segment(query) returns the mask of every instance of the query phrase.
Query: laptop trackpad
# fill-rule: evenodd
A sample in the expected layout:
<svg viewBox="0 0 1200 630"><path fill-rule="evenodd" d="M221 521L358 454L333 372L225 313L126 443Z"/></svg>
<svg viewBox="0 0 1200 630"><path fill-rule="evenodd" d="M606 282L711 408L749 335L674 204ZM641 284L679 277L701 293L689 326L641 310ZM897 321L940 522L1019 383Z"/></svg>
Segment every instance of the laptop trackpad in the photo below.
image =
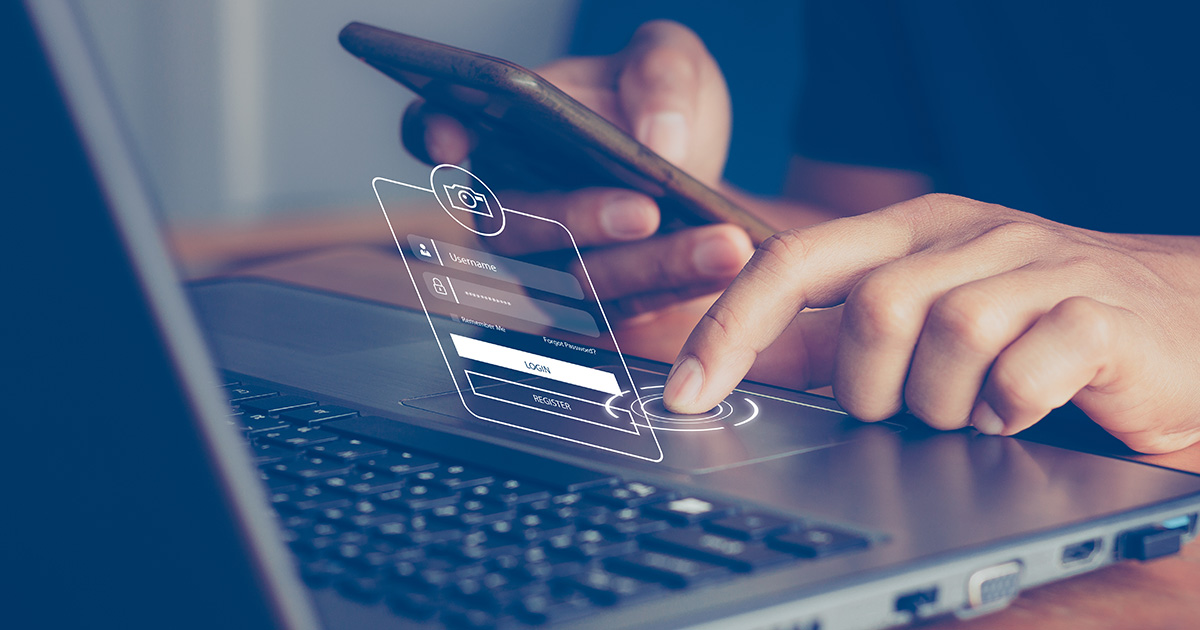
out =
<svg viewBox="0 0 1200 630"><path fill-rule="evenodd" d="M693 416L677 416L666 411L661 404L661 389L666 377L659 372L631 367L631 373L642 391L640 400L617 400L614 404L624 407L632 406L635 414L644 417L654 428L663 452L663 459L659 466L690 474L702 474L775 459L823 450L852 441L868 433L901 431L902 427L889 423L866 424L849 418L827 399L746 384L710 412ZM405 405L444 415L470 420L457 393L406 400ZM514 407L514 413L532 413L526 408Z"/></svg>

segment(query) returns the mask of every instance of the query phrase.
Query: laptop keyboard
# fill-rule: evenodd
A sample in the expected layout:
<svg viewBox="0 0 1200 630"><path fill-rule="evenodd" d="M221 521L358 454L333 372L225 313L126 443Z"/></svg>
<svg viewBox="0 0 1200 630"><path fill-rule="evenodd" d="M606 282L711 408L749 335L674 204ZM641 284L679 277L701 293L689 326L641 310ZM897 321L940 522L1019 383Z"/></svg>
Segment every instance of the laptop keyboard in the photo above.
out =
<svg viewBox="0 0 1200 630"><path fill-rule="evenodd" d="M324 423L359 415L353 410L229 379L224 384L235 413L230 421L244 433L306 583L314 589L330 588L364 603L384 602L395 614L452 628L532 627L585 615L595 610L790 563L803 562L866 549L871 539L845 529L723 502L687 491L556 463L553 476L528 478L348 434Z"/></svg>

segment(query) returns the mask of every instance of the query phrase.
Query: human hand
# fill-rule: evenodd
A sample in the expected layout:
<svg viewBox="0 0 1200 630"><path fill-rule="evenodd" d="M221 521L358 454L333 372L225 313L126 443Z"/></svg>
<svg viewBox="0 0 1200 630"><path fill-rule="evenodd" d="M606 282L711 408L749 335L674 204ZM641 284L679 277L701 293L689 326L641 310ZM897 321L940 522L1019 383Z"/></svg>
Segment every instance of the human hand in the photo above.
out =
<svg viewBox="0 0 1200 630"><path fill-rule="evenodd" d="M701 412L721 401L744 376L805 389L830 384L842 408L868 422L884 419L905 409L936 429L953 429L972 424L983 433L1011 435L1032 425L1055 408L1072 401L1101 426L1138 452L1170 452L1200 440L1200 284L1200 238L1116 235L1070 227L1007 208L947 195L929 195L869 213L781 233L766 241L692 332L675 363L664 392L665 403L677 412Z"/></svg>
<svg viewBox="0 0 1200 630"><path fill-rule="evenodd" d="M724 79L708 51L694 33L677 23L658 21L641 26L625 49L611 56L564 59L539 69L538 73L704 183L717 186L728 150L730 130L729 98ZM653 199L638 192L611 188L588 188L579 190L546 192L499 191L507 206L564 223L583 251L597 296L611 305L610 314L618 318L630 317L724 288L754 251L746 232L732 225L709 225L656 235L662 218ZM420 100L407 109L402 126L402 140L411 153L431 163L461 163L475 147L475 139L456 118ZM516 228L488 241L500 253L519 256L570 247L557 234L524 232Z"/></svg>

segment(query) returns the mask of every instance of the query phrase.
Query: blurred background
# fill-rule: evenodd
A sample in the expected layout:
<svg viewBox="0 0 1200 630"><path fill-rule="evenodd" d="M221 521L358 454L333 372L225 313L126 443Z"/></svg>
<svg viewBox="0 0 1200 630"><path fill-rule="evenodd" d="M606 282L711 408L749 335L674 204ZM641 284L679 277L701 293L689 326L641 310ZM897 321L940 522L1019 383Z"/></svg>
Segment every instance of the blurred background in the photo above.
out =
<svg viewBox="0 0 1200 630"><path fill-rule="evenodd" d="M778 193L782 186L797 82L799 15L798 3L773 0L748 6L722 2L664 2L624 3L559 0L436 0L346 0L334 3L311 0L213 0L208 2L131 0L80 3L92 38L180 253L194 276L236 258L268 257L299 248L316 232L335 240L387 239L369 182L375 175L417 183L428 179L428 168L406 154L398 142L398 121L412 94L343 51L335 39L342 25L356 20L504 58L533 69L564 54L608 54L622 48L639 23L664 16L690 25L706 41L728 77L734 103L734 136L727 176L734 183L755 193ZM255 251L255 235L265 231L279 237ZM756 33L754 49L744 45L746 32ZM291 240L280 232L296 230Z"/></svg>

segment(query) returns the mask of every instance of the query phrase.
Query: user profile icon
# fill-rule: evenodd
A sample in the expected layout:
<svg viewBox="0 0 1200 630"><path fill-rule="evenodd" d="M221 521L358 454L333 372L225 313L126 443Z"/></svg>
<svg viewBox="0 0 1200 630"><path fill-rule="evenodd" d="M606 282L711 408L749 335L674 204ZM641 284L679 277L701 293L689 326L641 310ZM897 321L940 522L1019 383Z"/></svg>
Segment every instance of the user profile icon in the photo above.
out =
<svg viewBox="0 0 1200 630"><path fill-rule="evenodd" d="M417 260L427 263L441 265L442 263L438 249L432 239L414 234L408 235L409 249Z"/></svg>
<svg viewBox="0 0 1200 630"><path fill-rule="evenodd" d="M481 236L496 236L503 231L505 224L505 213L497 197L483 181L466 169L453 164L441 164L433 169L430 176L430 187L443 210L461 226Z"/></svg>

